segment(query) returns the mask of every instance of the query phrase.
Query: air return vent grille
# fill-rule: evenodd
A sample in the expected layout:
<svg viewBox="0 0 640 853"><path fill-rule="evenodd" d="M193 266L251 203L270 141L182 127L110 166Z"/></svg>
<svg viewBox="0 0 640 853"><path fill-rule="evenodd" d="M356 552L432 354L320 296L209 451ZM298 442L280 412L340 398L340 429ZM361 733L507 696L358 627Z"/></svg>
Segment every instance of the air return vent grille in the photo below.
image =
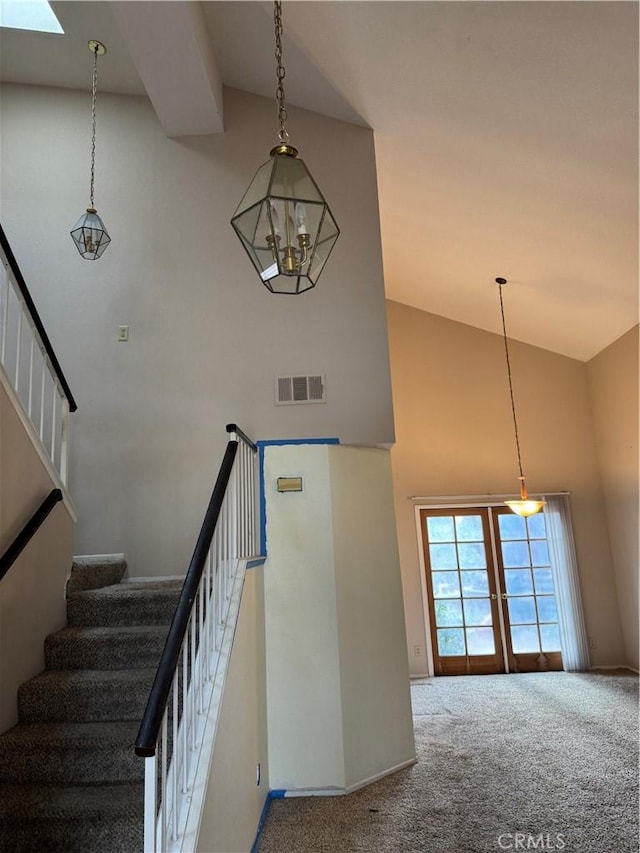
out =
<svg viewBox="0 0 640 853"><path fill-rule="evenodd" d="M276 376L275 401L276 405L291 405L326 402L325 378L321 375L301 376Z"/></svg>

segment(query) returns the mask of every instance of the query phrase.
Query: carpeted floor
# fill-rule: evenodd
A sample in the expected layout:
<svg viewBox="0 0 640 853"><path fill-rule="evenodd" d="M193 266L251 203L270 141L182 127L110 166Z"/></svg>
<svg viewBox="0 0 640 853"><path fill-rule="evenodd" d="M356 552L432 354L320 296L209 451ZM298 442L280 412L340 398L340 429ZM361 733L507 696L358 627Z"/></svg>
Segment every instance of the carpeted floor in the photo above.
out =
<svg viewBox="0 0 640 853"><path fill-rule="evenodd" d="M346 797L291 798L273 801L259 847L260 853L450 853L481 853L504 850L565 850L569 853L638 853L638 678L630 673L607 674L547 673L543 674L436 678L412 684L417 764Z"/></svg>

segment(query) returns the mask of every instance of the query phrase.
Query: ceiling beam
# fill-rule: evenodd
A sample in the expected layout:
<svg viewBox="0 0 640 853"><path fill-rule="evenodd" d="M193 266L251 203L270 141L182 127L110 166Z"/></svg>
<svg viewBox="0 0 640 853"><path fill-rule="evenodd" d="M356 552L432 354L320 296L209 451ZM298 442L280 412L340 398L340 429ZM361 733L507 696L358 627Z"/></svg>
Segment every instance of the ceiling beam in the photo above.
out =
<svg viewBox="0 0 640 853"><path fill-rule="evenodd" d="M191 0L183 2L113 2L109 4L131 56L164 131L170 137L212 134L223 131L223 113L222 82L200 4Z"/></svg>

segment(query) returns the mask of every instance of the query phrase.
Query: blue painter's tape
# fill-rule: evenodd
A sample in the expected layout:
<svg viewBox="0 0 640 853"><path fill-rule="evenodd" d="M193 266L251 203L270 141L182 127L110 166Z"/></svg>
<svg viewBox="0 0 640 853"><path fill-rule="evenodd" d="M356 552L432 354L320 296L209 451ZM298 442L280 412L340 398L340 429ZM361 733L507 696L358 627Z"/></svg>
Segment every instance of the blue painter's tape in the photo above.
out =
<svg viewBox="0 0 640 853"><path fill-rule="evenodd" d="M266 525L266 500L264 470L264 450L266 446L307 445L336 445L340 444L340 438L308 438L304 439L263 440L255 442L258 448L259 458L259 496L260 518L260 553L267 556Z"/></svg>
<svg viewBox="0 0 640 853"><path fill-rule="evenodd" d="M266 557L260 557L255 559L247 561L246 568L247 570L263 566L266 560Z"/></svg>
<svg viewBox="0 0 640 853"><path fill-rule="evenodd" d="M258 853L260 841L267 818L271 802L274 799L284 798L286 795L286 789L277 789L269 791L265 800L259 822L256 834L256 837L251 848L251 853Z"/></svg>

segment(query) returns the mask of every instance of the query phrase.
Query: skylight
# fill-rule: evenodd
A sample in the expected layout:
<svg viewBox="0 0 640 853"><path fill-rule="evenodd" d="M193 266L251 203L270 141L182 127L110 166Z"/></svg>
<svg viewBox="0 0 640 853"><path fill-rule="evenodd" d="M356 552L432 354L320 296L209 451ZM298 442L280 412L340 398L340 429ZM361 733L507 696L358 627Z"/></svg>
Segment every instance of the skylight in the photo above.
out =
<svg viewBox="0 0 640 853"><path fill-rule="evenodd" d="M57 18L46 0L0 0L0 27L63 34L64 32Z"/></svg>

